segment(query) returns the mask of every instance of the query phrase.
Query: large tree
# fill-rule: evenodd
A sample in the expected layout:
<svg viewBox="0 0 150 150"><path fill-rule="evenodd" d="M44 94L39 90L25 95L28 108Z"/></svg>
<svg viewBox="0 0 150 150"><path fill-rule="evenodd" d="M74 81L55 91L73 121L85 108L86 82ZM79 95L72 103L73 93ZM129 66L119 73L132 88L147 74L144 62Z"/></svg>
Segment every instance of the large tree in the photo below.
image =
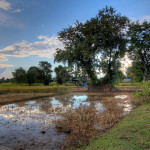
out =
<svg viewBox="0 0 150 150"><path fill-rule="evenodd" d="M39 66L38 66L40 74L40 79L43 81L44 85L49 85L50 80L51 82L52 77L51 72L52 74L51 66L52 68L51 64L46 61L41 61L40 63L39 61Z"/></svg>
<svg viewBox="0 0 150 150"><path fill-rule="evenodd" d="M55 57L55 61L59 62L68 63L69 66L76 66L77 69L80 70L88 75L93 83L96 84L98 80L97 81L96 71L98 70L102 70L106 74L105 78L107 78L107 83L112 84L115 75L119 69L120 66L119 59L124 56L124 54L126 50L126 44L127 42L125 34L125 30L128 23L128 19L126 17L116 13L116 12L111 6L110 8L106 7L106 8L99 11L98 15L90 20L83 24L83 23L76 22L76 24L75 25L65 29L63 31L59 32L59 39L63 42L64 46L64 49L57 49L57 51ZM101 59L98 58L99 55Z"/></svg>
<svg viewBox="0 0 150 150"><path fill-rule="evenodd" d="M136 62L143 66L141 71L143 71L143 79L144 81L148 81L148 75L150 71L150 23L146 22L141 23L137 22L134 22L129 25L129 29L128 34L130 38L130 42L129 51L131 58Z"/></svg>
<svg viewBox="0 0 150 150"><path fill-rule="evenodd" d="M12 72L13 77L16 83L17 83L21 84L26 82L26 71L21 67L19 68L18 68L14 71L16 72Z"/></svg>

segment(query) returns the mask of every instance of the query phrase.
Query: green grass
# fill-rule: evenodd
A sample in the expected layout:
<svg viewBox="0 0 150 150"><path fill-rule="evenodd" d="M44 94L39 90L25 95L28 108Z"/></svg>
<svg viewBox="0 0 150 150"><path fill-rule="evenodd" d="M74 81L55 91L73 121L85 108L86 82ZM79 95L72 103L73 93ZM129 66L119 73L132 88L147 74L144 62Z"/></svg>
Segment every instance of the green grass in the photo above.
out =
<svg viewBox="0 0 150 150"><path fill-rule="evenodd" d="M118 86L137 86L141 83L137 83L125 82L121 82L116 84Z"/></svg>
<svg viewBox="0 0 150 150"><path fill-rule="evenodd" d="M23 84L10 83L0 83L0 86L28 86L30 85L25 83ZM35 83L33 84L31 85L33 86L44 86L43 83Z"/></svg>
<svg viewBox="0 0 150 150"><path fill-rule="evenodd" d="M87 147L83 149L90 150L104 150L102 149L109 150L139 150L150 149L150 103L147 103L142 105L137 108L123 119L118 122L120 123L117 124L112 128L98 137L94 139L92 139L88 147Z"/></svg>

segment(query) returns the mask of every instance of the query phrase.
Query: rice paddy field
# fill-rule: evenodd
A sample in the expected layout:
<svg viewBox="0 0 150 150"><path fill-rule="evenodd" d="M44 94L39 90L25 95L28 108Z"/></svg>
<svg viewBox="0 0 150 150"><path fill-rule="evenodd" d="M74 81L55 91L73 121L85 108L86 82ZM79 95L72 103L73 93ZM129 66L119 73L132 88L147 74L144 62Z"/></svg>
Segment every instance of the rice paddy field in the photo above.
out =
<svg viewBox="0 0 150 150"><path fill-rule="evenodd" d="M20 86L16 85L4 84L0 86L0 149L9 150L42 150L40 149L49 150L54 149L59 150L70 149L99 149L97 150L106 149L123 149L130 148L126 146L130 140L132 141L131 148L135 148L140 149L149 148L148 135L150 133L148 120L149 114L149 104L144 106L142 110L142 114L140 117L140 112L134 113L136 107L131 103L134 99L132 91L138 88L135 86L115 86L119 90L112 92L88 92L86 88L71 86L48 86L38 85L30 86L24 85ZM131 130L135 128L135 132L131 132L127 128L128 126L132 126ZM116 134L118 131L118 140L111 136ZM109 144L113 138L114 144ZM120 126L115 130L116 125ZM143 120L138 122L138 118ZM115 142L119 142L117 147ZM127 133L125 136L121 133ZM132 118L132 110L134 114ZM121 127L125 125L125 129ZM148 125L148 129L144 127ZM128 120L125 122L121 120ZM103 141L103 144L99 144Z"/></svg>
<svg viewBox="0 0 150 150"><path fill-rule="evenodd" d="M67 90L73 87L67 86L0 86L0 94L15 93L40 93L55 92L62 92Z"/></svg>
<svg viewBox="0 0 150 150"><path fill-rule="evenodd" d="M6 84L0 84L0 105L4 104L8 104L13 102L17 102L30 100L48 97L49 96L59 95L61 94L68 93L72 92L72 88L75 86L46 86L40 85L32 86L22 85Z"/></svg>

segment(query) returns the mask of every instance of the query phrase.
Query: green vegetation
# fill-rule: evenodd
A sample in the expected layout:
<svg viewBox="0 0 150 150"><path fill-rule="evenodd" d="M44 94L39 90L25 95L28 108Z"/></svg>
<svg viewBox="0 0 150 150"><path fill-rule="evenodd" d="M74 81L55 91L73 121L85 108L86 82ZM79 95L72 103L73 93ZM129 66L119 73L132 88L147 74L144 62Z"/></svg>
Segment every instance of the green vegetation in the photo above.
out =
<svg viewBox="0 0 150 150"><path fill-rule="evenodd" d="M70 89L72 87L68 86L0 86L0 94L13 93L42 93L55 92L53 93L58 92L62 92Z"/></svg>
<svg viewBox="0 0 150 150"><path fill-rule="evenodd" d="M70 81L71 76L68 70L67 71L67 67L64 67L60 65L57 67L56 66L54 70L56 74L56 80L58 84L62 84L66 82Z"/></svg>
<svg viewBox="0 0 150 150"><path fill-rule="evenodd" d="M146 82L142 82L140 85L139 83L139 89L138 90L134 92L134 95L135 99L133 100L133 104L136 105L140 105L146 102L150 102L150 81Z"/></svg>
<svg viewBox="0 0 150 150"><path fill-rule="evenodd" d="M17 69L16 68L15 72L12 72L13 78L14 76L14 81L19 84L22 84L26 82L26 71L21 67Z"/></svg>
<svg viewBox="0 0 150 150"><path fill-rule="evenodd" d="M45 61L41 61L40 63L39 61L39 73L40 77L39 75L40 80L42 80L44 84L45 85L49 85L49 83L52 79L51 73L53 72L51 69L52 65L51 67L51 64Z"/></svg>
<svg viewBox="0 0 150 150"><path fill-rule="evenodd" d="M150 103L147 103L140 106L137 108L127 116L123 119L116 125L111 129L104 133L100 136L92 140L91 139L90 145L86 148L82 148L85 150L85 149L88 150L94 149L101 150L105 149L106 150L114 150L118 149L121 150L126 149L131 150L138 149L143 150L147 148L148 150L150 147L150 124L149 120L150 116Z"/></svg>
<svg viewBox="0 0 150 150"><path fill-rule="evenodd" d="M25 83L24 84L10 83L1 83L0 86L29 86L29 84ZM45 84L41 83L36 83L32 84L32 86L43 86Z"/></svg>
<svg viewBox="0 0 150 150"><path fill-rule="evenodd" d="M127 17L117 14L115 10L111 7L110 8L106 7L106 8L99 11L98 15L94 18L92 18L85 23L80 23L77 21L75 25L65 29L59 33L59 38L63 43L65 45L64 49L58 49L55 57L55 61L59 62L68 63L69 67L74 68L85 74L89 77L92 84L96 85L101 86L101 84L112 84L115 79L120 67L120 63L119 59L123 57L126 51L126 47L127 41L124 31L128 24L128 20ZM96 74L96 70L102 70L106 74L105 77L104 82L98 81ZM96 56L100 56L100 59Z"/></svg>
<svg viewBox="0 0 150 150"><path fill-rule="evenodd" d="M128 35L130 39L129 40L130 45L129 48L130 57L131 57L137 65L137 62L140 66L141 70L143 74L143 79L146 83L148 80L148 76L150 72L150 23L149 23L145 21L143 23L139 23L139 22L134 23L134 22L129 25L129 28ZM137 74L135 71L134 74ZM134 69L136 67L135 65Z"/></svg>
<svg viewBox="0 0 150 150"><path fill-rule="evenodd" d="M30 86L37 82L39 77L40 73L39 69L37 67L33 66L32 68L31 66L27 72L26 77L27 75L27 82Z"/></svg>
<svg viewBox="0 0 150 150"><path fill-rule="evenodd" d="M39 65L38 67L34 66L31 66L27 72L21 67L17 69L13 72L12 71L13 78L13 82L17 83L22 85L24 83L28 83L30 86L34 84L35 83L43 83L45 85L50 85L48 84L52 81L52 77L51 74L53 71L51 69L51 64L45 61L41 61L40 63L39 61Z"/></svg>

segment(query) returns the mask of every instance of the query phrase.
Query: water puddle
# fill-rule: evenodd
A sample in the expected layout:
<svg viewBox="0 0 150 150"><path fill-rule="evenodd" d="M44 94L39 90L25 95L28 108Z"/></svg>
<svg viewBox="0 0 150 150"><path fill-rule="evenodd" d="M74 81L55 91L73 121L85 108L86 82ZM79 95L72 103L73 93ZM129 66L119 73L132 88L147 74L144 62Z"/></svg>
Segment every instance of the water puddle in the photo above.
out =
<svg viewBox="0 0 150 150"><path fill-rule="evenodd" d="M28 150L43 150L56 149L54 150L60 149L65 139L65 134L61 133L57 133L57 132L53 124L53 120L60 118L59 114L69 108L73 109L77 107L82 105L82 106L86 105L88 106L92 103L89 99L89 94L87 93L71 93L73 94L68 94L59 96L46 98L45 100L40 100L24 102L20 102L15 104L5 105L0 107L0 146L5 146L9 147L13 149L18 149L20 148ZM99 110L105 110L101 101L94 101L95 105L95 107ZM130 108L130 106L128 103L124 103L127 105L128 104Z"/></svg>

